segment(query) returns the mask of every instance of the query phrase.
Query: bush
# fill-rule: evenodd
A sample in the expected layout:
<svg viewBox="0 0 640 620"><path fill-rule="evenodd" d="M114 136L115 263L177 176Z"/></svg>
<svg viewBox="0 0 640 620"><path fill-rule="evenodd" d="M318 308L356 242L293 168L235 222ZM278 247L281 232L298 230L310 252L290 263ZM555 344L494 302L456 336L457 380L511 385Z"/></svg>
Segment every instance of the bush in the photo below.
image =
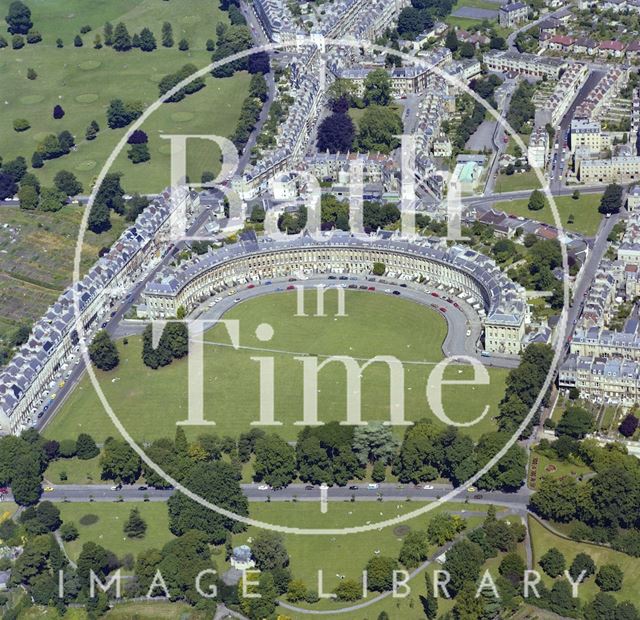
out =
<svg viewBox="0 0 640 620"><path fill-rule="evenodd" d="M189 49L189 44L187 40L183 38L184 39L181 39L178 45L179 50L182 51L188 51Z"/></svg>
<svg viewBox="0 0 640 620"><path fill-rule="evenodd" d="M42 41L42 37L40 33L37 31L32 31L34 30L28 32L26 36L26 40L28 44L36 44Z"/></svg>
<svg viewBox="0 0 640 620"><path fill-rule="evenodd" d="M19 49L23 48L25 44L25 40L22 36L15 34L12 38L12 48L15 49Z"/></svg>
<svg viewBox="0 0 640 620"><path fill-rule="evenodd" d="M54 107L53 112L53 118L57 120L61 119L64 117L65 113L62 107L58 104L57 103Z"/></svg>
<svg viewBox="0 0 640 620"><path fill-rule="evenodd" d="M76 454L76 441L69 439L65 439L60 442L59 449L59 453L61 458L73 458Z"/></svg>
<svg viewBox="0 0 640 620"><path fill-rule="evenodd" d="M63 541L68 542L72 541L77 539L79 535L78 529L73 522L62 523L62 525L60 528L60 535Z"/></svg>
<svg viewBox="0 0 640 620"><path fill-rule="evenodd" d="M32 68L28 68L27 73L27 79L31 80L35 80L37 78L37 74L35 70Z"/></svg>
<svg viewBox="0 0 640 620"><path fill-rule="evenodd" d="M82 38L78 35L77 34L74 38L74 46L79 48L83 46L83 42Z"/></svg>
<svg viewBox="0 0 640 620"><path fill-rule="evenodd" d="M15 119L13 122L13 126L15 131L18 132L22 132L27 130L30 128L30 124L28 120L24 119Z"/></svg>

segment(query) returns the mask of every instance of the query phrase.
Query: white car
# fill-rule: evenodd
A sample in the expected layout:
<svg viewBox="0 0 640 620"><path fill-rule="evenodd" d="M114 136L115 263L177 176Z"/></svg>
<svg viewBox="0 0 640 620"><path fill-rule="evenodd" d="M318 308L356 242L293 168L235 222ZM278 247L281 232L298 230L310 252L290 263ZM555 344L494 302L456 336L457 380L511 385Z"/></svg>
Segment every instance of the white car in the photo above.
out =
<svg viewBox="0 0 640 620"><path fill-rule="evenodd" d="M379 484L375 483L369 483L366 487L370 490L376 490L379 488Z"/></svg>
<svg viewBox="0 0 640 620"><path fill-rule="evenodd" d="M427 484L423 486L424 491L425 490L434 490L434 486L429 484Z"/></svg>
<svg viewBox="0 0 640 620"><path fill-rule="evenodd" d="M271 490L270 489L271 487L270 486L266 484L263 484L258 486L258 490L263 491Z"/></svg>

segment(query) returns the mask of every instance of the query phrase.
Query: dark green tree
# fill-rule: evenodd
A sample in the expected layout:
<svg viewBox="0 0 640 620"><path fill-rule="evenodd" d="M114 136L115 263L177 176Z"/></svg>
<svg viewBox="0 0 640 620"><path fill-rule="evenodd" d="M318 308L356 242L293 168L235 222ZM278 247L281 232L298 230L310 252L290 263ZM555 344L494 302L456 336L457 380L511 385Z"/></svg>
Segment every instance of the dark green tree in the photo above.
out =
<svg viewBox="0 0 640 620"><path fill-rule="evenodd" d="M119 355L116 346L106 330L99 330L96 334L89 348L89 356L94 365L101 370L105 371L109 371L117 367L119 363Z"/></svg>
<svg viewBox="0 0 640 620"><path fill-rule="evenodd" d="M144 538L147 528L147 524L141 516L138 508L133 508L130 512L129 516L123 527L124 534L129 538Z"/></svg>

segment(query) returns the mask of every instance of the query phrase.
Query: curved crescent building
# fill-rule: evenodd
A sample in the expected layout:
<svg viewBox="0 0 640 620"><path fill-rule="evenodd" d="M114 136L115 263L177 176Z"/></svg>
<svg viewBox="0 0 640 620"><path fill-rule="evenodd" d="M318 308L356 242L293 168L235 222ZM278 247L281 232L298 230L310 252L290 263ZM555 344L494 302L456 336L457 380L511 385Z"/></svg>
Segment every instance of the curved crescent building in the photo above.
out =
<svg viewBox="0 0 640 620"><path fill-rule="evenodd" d="M385 234L365 237L340 232L316 237L307 234L287 239L257 238L253 233L243 236L239 242L208 253L163 273L154 281L148 283L143 294L149 318L156 319L175 317L180 306L188 313L209 297L227 287L243 282L310 274L371 274L374 263L384 263L387 272L402 274L428 286L443 285L466 293L472 297L484 327L485 350L496 353L519 354L524 333L527 310L524 289L509 279L491 259L468 248L460 246L447 246L445 242L425 239L408 240Z"/></svg>

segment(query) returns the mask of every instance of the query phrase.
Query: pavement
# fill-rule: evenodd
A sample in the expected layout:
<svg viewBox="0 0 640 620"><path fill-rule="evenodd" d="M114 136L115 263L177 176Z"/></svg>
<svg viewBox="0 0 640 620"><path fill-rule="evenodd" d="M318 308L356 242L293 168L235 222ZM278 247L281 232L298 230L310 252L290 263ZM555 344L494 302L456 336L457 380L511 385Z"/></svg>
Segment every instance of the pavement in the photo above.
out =
<svg viewBox="0 0 640 620"><path fill-rule="evenodd" d="M84 485L68 484L52 484L44 482L44 487L52 490L43 492L42 499L54 502L138 502L142 501L165 502L175 493L175 489L157 489L136 485L123 485L121 489L115 488L113 484L88 484ZM454 489L451 485L433 484L434 489L424 489L422 485L382 483L371 489L367 483L359 483L354 485L342 487L330 487L327 496L328 501L344 502L353 498L357 501L405 501L409 499L416 501L435 501ZM320 486L293 484L283 489L260 490L259 484L241 484L243 492L250 502L279 502L291 501L320 502ZM456 498L449 500L484 505L491 504L510 507L514 510L526 511L532 491L525 486L513 493L498 491L469 491L461 488ZM14 501L10 493L4 496L5 501Z"/></svg>

